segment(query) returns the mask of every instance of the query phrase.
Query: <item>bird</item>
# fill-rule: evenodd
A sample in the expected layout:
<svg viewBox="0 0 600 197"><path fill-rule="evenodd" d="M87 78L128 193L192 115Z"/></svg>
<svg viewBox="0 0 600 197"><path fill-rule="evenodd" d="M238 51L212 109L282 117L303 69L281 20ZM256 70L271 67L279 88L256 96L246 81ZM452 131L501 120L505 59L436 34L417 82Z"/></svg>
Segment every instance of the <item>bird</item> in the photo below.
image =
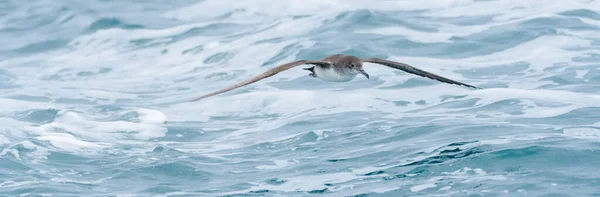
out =
<svg viewBox="0 0 600 197"><path fill-rule="evenodd" d="M403 63L377 58L368 58L362 59L356 56L339 54L335 54L327 57L321 60L298 60L280 65L270 69L259 75L226 88L206 94L191 101L196 101L232 90L244 86L254 83L261 80L275 75L283 71L302 65L312 65L312 67L302 68L305 70L310 71L309 77L318 78L326 81L335 82L346 82L355 78L359 73L368 79L370 78L369 74L364 70L363 65L365 63L372 63L382 65L434 80L445 83L468 87L475 89L481 89L481 88L471 85L446 78L423 70Z"/></svg>

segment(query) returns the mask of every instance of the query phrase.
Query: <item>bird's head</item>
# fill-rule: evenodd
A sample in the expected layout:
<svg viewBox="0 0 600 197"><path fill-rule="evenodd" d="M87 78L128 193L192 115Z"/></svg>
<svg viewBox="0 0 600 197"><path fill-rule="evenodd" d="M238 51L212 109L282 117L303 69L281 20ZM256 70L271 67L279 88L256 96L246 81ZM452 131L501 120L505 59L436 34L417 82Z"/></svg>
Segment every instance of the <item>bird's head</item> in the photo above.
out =
<svg viewBox="0 0 600 197"><path fill-rule="evenodd" d="M369 79L369 75L364 71L363 67L362 60L356 57L352 57L351 55L350 59L349 57L345 63L346 68L353 72L359 73L363 75L368 79Z"/></svg>

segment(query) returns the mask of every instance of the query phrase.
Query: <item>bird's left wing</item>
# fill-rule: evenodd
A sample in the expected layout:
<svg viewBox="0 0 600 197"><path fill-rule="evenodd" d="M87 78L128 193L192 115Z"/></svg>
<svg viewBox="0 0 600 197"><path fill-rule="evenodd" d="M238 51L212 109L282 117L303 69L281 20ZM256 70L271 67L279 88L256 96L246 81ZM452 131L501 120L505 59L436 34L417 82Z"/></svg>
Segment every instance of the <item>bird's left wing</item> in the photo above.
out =
<svg viewBox="0 0 600 197"><path fill-rule="evenodd" d="M207 94L193 100L194 101L195 101L212 96L232 90L258 81L272 76L278 73L303 64L309 64L325 66L329 66L331 62L321 61L298 60L298 61L291 62L286 64L280 65L276 67L272 68L260 75L259 75L247 80L231 86L227 88Z"/></svg>
<svg viewBox="0 0 600 197"><path fill-rule="evenodd" d="M392 61L375 58L367 58L369 59L364 59L361 61L366 62L367 62L379 64L404 71L413 74L420 76L425 77L442 82L451 84L460 85L472 88L479 89L478 87L460 82L443 77L423 70L417 68L406 64Z"/></svg>

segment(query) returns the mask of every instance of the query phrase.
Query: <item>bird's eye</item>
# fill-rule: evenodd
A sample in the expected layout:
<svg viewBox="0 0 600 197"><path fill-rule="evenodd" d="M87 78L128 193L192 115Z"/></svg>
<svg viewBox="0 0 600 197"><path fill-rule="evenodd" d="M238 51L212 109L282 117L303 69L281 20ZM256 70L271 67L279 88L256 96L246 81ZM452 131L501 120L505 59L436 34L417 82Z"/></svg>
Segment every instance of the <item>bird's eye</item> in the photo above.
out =
<svg viewBox="0 0 600 197"><path fill-rule="evenodd" d="M350 64L350 67L354 67L354 64Z"/></svg>

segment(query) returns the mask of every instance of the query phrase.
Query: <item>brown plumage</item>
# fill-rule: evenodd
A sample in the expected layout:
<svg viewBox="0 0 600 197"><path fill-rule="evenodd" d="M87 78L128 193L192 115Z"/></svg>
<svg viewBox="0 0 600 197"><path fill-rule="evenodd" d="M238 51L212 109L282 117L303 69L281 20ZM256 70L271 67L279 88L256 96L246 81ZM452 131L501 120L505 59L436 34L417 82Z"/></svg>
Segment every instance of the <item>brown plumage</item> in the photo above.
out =
<svg viewBox="0 0 600 197"><path fill-rule="evenodd" d="M193 100L194 101L222 93L241 87L255 82L274 75L282 71L284 71L297 66L305 64L310 64L327 66L330 63L319 61L297 60L299 61L296 61L281 65L274 68L270 69L262 74L245 81L239 83L224 89L210 93Z"/></svg>
<svg viewBox="0 0 600 197"><path fill-rule="evenodd" d="M467 87L479 89L479 88L471 85L449 79L417 68L406 64L392 61L375 58L360 59L360 58L353 56L348 56L337 54L328 57L322 60L313 61L309 60L300 60L284 64L270 69L262 74L224 89L207 94L193 100L195 101L222 93L247 85L272 76L278 73L297 66L308 64L314 65L313 67L303 68L311 72L310 76L328 81L339 82L351 81L357 74L361 74L368 78L370 77L363 69L363 64L364 62L379 64L404 71L413 74L446 83L465 86Z"/></svg>

